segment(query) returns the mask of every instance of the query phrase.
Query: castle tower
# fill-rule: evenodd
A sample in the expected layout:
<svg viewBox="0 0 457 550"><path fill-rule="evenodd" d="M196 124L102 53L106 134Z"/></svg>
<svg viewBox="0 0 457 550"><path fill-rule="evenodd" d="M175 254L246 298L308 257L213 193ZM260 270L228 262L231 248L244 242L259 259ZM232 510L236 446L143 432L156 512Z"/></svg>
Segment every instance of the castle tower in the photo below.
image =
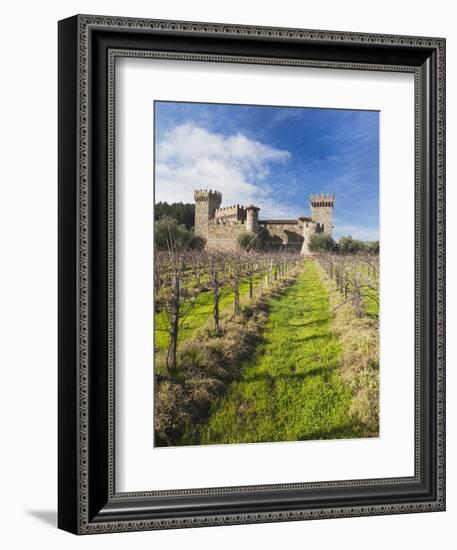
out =
<svg viewBox="0 0 457 550"><path fill-rule="evenodd" d="M216 209L220 207L222 200L222 193L215 191L211 190L194 190L195 210L194 230L196 234L206 238L208 237L208 222L214 218Z"/></svg>
<svg viewBox="0 0 457 550"><path fill-rule="evenodd" d="M258 212L261 209L253 205L249 205L251 206L246 207L246 231L256 233L258 233L259 227L259 217Z"/></svg>
<svg viewBox="0 0 457 550"><path fill-rule="evenodd" d="M319 223L321 227L319 228L326 234L332 236L333 228L333 213L335 198L335 194L325 194L315 195L311 194L310 200L311 210L311 216L313 221Z"/></svg>

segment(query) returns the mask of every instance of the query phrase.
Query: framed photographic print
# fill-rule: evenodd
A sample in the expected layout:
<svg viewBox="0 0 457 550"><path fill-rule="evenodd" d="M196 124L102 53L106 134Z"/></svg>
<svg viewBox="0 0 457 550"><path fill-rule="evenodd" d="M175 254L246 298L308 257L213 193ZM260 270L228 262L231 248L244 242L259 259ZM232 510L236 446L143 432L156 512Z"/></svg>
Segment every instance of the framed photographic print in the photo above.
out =
<svg viewBox="0 0 457 550"><path fill-rule="evenodd" d="M444 312L445 39L78 15L59 22L59 528L81 534L445 510Z"/></svg>

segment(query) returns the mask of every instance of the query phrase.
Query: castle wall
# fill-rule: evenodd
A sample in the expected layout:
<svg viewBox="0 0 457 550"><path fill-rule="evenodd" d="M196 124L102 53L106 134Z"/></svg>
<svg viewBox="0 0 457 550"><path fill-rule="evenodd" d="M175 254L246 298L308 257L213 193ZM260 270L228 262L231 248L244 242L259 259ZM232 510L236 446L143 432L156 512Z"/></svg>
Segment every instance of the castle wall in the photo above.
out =
<svg viewBox="0 0 457 550"><path fill-rule="evenodd" d="M220 192L209 190L196 190L194 194L195 202L195 233L205 237L207 241L206 247L208 250L232 252L239 250L238 237L245 232L259 233L259 245L269 248L286 248L300 250L305 255L310 253L308 246L311 235L317 232L323 232L331 236L333 229L333 211L335 195L312 195L310 200L312 217L301 217L296 220L259 220L258 213L260 209L253 205L246 207L236 205L220 208L222 197Z"/></svg>
<svg viewBox="0 0 457 550"><path fill-rule="evenodd" d="M277 236L281 236L285 237L290 236L293 240L297 236L302 237L302 225L298 223L284 224L272 224L260 223L271 235Z"/></svg>
<svg viewBox="0 0 457 550"><path fill-rule="evenodd" d="M333 209L329 207L320 207L312 209L312 218L317 222L322 225L324 233L332 236L333 230Z"/></svg>
<svg viewBox="0 0 457 550"><path fill-rule="evenodd" d="M303 243L301 249L301 254L306 256L307 255L312 255L312 253L309 249L309 244L311 236L316 233L320 231L320 226L313 221L308 221L303 224L302 232L303 230Z"/></svg>
<svg viewBox="0 0 457 550"><path fill-rule="evenodd" d="M300 251L303 240L303 229L301 223L264 223L266 222L260 224L264 229L262 236L262 243L267 246L276 247L283 247L296 248Z"/></svg>
<svg viewBox="0 0 457 550"><path fill-rule="evenodd" d="M215 209L214 219L223 219L240 221L244 221L246 218L246 212L244 207L237 205L232 206L219 208Z"/></svg>
<svg viewBox="0 0 457 550"><path fill-rule="evenodd" d="M234 251L239 250L238 236L246 231L246 226L243 224L221 224L213 223L208 225L208 229L206 249L212 251L234 252Z"/></svg>

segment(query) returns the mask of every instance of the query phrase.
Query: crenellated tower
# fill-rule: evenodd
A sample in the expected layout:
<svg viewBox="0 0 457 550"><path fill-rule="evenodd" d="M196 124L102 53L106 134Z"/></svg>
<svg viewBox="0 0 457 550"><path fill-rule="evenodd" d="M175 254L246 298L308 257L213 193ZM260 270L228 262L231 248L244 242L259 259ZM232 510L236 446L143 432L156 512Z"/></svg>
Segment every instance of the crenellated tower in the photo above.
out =
<svg viewBox="0 0 457 550"><path fill-rule="evenodd" d="M246 231L254 233L259 233L259 210L261 209L251 204L250 206L246 207Z"/></svg>
<svg viewBox="0 0 457 550"><path fill-rule="evenodd" d="M320 225L320 230L326 234L332 236L333 228L333 214L335 199L335 194L325 194L315 195L311 194L310 200L311 210L311 216L312 220Z"/></svg>
<svg viewBox="0 0 457 550"><path fill-rule="evenodd" d="M195 222L194 229L195 233L206 238L208 237L208 222L214 219L216 210L220 207L222 200L222 194L217 191L210 190L204 189L206 190L198 190L194 191L195 209Z"/></svg>

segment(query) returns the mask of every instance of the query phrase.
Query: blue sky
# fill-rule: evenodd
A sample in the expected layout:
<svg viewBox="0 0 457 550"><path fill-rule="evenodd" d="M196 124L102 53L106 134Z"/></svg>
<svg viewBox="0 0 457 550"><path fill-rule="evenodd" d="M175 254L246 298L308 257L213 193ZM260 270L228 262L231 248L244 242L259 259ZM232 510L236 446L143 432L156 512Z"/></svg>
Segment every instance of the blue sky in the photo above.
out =
<svg viewBox="0 0 457 550"><path fill-rule="evenodd" d="M379 112L327 109L168 102L155 102L155 192L157 201L180 202L193 202L193 190L199 188L217 189L223 193L223 205L254 203L261 208L260 218L293 218L310 213L309 198L311 193L334 193L336 197L334 216L334 238L350 234L354 237L366 240L378 238L379 211Z"/></svg>

